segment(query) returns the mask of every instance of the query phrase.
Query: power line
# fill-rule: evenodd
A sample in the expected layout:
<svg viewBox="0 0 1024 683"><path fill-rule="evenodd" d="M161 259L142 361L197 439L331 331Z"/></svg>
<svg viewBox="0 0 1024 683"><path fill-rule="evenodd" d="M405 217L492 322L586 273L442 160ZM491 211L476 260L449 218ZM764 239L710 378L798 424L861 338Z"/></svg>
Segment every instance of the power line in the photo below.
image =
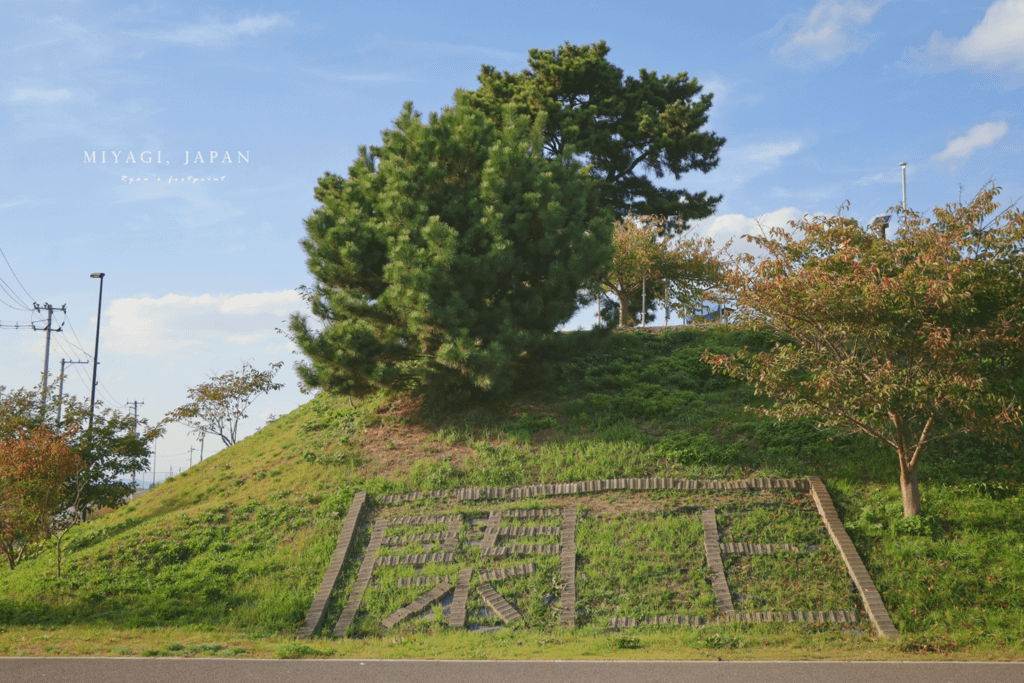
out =
<svg viewBox="0 0 1024 683"><path fill-rule="evenodd" d="M72 323L69 317L65 316L68 325L71 330L76 342L76 348L83 353L87 354L91 358L91 353L82 346L81 342L76 333Z"/></svg>
<svg viewBox="0 0 1024 683"><path fill-rule="evenodd" d="M13 301L19 305L17 307L11 306L5 302L3 303L16 310L20 310L25 311L30 310L26 302L25 303L15 291L14 288L1 277L0 278L0 289Z"/></svg>
<svg viewBox="0 0 1024 683"><path fill-rule="evenodd" d="M110 402L109 406L113 407L123 405L116 399L114 399L103 383L103 382L98 380L97 383L100 389L101 393L105 395Z"/></svg>
<svg viewBox="0 0 1024 683"><path fill-rule="evenodd" d="M65 315L65 319L71 331L75 341L74 347L87 356L91 360L93 356L91 352L83 348L72 323L69 316ZM114 399L110 392L102 381L98 379L97 384L101 392L108 400L111 407L121 405L118 401ZM88 387L88 380L86 384Z"/></svg>
<svg viewBox="0 0 1024 683"><path fill-rule="evenodd" d="M30 294L18 278L9 261L1 248L0 249L0 255L2 255L8 267L18 283L29 298L34 301L35 297ZM20 302L24 305L24 302ZM27 304L26 309L27 311Z"/></svg>
<svg viewBox="0 0 1024 683"><path fill-rule="evenodd" d="M68 361L62 357L61 362L61 371L59 379L60 384L58 400L57 423L59 429L61 421L61 413L63 405L63 388L65 376L65 365L83 364L87 364L89 361Z"/></svg>
<svg viewBox="0 0 1024 683"><path fill-rule="evenodd" d="M57 337L55 339L57 347L61 350L62 354L71 357L80 355L64 345L64 342L67 341L66 337ZM83 388L88 389L88 379L82 374L83 370L78 368L74 368L75 377L81 382ZM91 358L83 362L87 364L91 362Z"/></svg>
<svg viewBox="0 0 1024 683"><path fill-rule="evenodd" d="M114 399L102 380L97 379L97 384L102 394L105 395L111 406L120 405L118 401ZM76 345L79 350L91 359L93 357L92 353L82 348L80 340L77 335L71 322L70 318L66 318L69 327L77 343Z"/></svg>
<svg viewBox="0 0 1024 683"><path fill-rule="evenodd" d="M11 287L0 278L0 288L11 300L18 304L17 306L13 306L0 298L0 302L12 310L29 310L29 309L22 300L18 299L9 288Z"/></svg>

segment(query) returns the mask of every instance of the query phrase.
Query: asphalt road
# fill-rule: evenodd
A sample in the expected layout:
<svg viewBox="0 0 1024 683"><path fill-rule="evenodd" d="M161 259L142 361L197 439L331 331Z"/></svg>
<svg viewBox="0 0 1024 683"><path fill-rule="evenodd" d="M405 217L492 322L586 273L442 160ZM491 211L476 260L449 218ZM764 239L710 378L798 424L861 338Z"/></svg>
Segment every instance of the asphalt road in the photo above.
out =
<svg viewBox="0 0 1024 683"><path fill-rule="evenodd" d="M0 681L7 683L65 682L74 683L240 683L244 682L321 683L342 681L349 683L494 683L509 681L529 683L616 683L638 681L646 683L833 683L1024 683L1024 663L888 662L715 662L421 661L397 660L232 660L165 658L1 658Z"/></svg>

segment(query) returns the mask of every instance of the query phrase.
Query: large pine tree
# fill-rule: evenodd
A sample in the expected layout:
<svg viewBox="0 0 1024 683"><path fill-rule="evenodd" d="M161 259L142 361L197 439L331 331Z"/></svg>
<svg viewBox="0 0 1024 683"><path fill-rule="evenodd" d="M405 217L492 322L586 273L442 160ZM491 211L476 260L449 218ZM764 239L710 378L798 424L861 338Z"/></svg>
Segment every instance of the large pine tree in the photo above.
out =
<svg viewBox="0 0 1024 683"><path fill-rule="evenodd" d="M600 210L593 184L579 163L550 160L543 153L543 116L532 120L507 108L499 123L465 104L459 94L455 105L423 121L409 102L379 146L361 148L345 179L327 172L314 192L321 205L306 220L307 236L302 242L315 283L307 292L318 326L296 313L291 320L292 337L310 360L297 368L307 387L362 393L376 388L459 383L489 390L506 386L517 364L527 360L542 340L575 313L581 288L610 260L611 212Z"/></svg>
<svg viewBox="0 0 1024 683"><path fill-rule="evenodd" d="M520 113L535 118L543 115L545 155L553 159L576 159L586 163L598 189L599 205L611 209L620 220L632 213L670 216L663 229L674 234L686 229L690 222L712 215L722 196L657 186L654 181L670 173L677 181L688 171L708 172L719 163L718 153L725 139L705 129L713 96L685 72L665 76L641 68L637 77L627 76L607 59L610 48L603 42L580 46L567 43L555 50L530 49L528 68L519 73L500 72L492 66L483 66L478 79L481 87L466 94L466 102L499 121L510 104Z"/></svg>

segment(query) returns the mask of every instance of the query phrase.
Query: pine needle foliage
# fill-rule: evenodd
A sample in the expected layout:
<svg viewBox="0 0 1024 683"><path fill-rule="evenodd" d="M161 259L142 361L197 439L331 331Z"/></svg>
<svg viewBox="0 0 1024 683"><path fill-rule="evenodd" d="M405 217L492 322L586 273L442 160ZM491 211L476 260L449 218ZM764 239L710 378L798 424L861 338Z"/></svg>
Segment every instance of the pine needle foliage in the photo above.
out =
<svg viewBox="0 0 1024 683"><path fill-rule="evenodd" d="M314 191L320 205L306 221L307 237L302 240L315 285L305 291L320 330L301 314L291 317L291 335L309 360L297 366L305 386L361 394L384 387L397 389L460 386L486 390L502 390L548 335L575 313L581 288L610 260L611 214L598 209L593 185L580 164L545 159L541 125L508 109L500 126L461 102L459 95L456 104L423 120L408 102L378 146L362 147L346 178L327 172Z"/></svg>
<svg viewBox="0 0 1024 683"><path fill-rule="evenodd" d="M629 214L664 214L678 219L666 226L673 234L685 230L690 222L712 215L722 196L659 186L653 181L669 174L677 181L690 171L708 172L717 166L724 138L705 129L714 96L685 72L671 75L640 69L637 77L627 76L606 58L611 50L603 40L593 44L579 46L566 43L554 50L530 49L527 69L519 73L500 72L494 66L484 65L478 77L479 89L465 93L468 103L500 122L507 105L541 123L544 136L544 151L548 158L585 160L589 174L598 187L599 205L611 209L620 220Z"/></svg>

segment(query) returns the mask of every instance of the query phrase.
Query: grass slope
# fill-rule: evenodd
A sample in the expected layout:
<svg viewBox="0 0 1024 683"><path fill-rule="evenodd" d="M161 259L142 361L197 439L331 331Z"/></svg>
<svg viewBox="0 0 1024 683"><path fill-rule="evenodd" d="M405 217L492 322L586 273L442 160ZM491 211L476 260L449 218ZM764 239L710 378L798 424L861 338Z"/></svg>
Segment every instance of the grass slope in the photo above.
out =
<svg viewBox="0 0 1024 683"><path fill-rule="evenodd" d="M534 657L692 658L706 655L742 658L904 658L909 655L1020 659L1024 649L1024 500L1019 494L1022 453L961 438L929 453L921 470L924 517L901 520L895 458L868 440L822 433L806 422L769 423L742 409L758 400L747 387L713 373L699 358L705 347L719 352L766 344L759 336L720 327L652 333L569 333L552 353L549 375L507 400L456 406L380 396L357 402L324 394L116 512L68 533L62 579L56 579L55 552L49 547L0 577L0 654L152 654L189 656ZM361 489L375 494L472 486L496 486L637 476L672 476L682 478L800 477L813 474L822 476L903 637L893 644L834 628L776 624L607 632L598 620L572 632L560 631L539 604L529 628L490 634L454 632L427 623L357 640L294 640L330 556L351 496ZM616 527L581 524L577 535L594 547L590 592L606 591L602 615L691 595L695 609L712 609L700 574L680 579L669 597L630 582L636 571L606 550L629 542L630 533L645 533L655 548L672 549L639 511ZM844 591L809 563L781 568L775 556L753 556L730 563L730 585L742 586L745 598L767 603L780 600L779 570L788 584L807 583L812 607L814 590ZM723 540L741 539L752 530L807 542L810 529L796 503L771 514L740 506L722 511ZM679 519L670 534L697 538L693 520ZM339 585L351 581L358 567L350 561Z"/></svg>

